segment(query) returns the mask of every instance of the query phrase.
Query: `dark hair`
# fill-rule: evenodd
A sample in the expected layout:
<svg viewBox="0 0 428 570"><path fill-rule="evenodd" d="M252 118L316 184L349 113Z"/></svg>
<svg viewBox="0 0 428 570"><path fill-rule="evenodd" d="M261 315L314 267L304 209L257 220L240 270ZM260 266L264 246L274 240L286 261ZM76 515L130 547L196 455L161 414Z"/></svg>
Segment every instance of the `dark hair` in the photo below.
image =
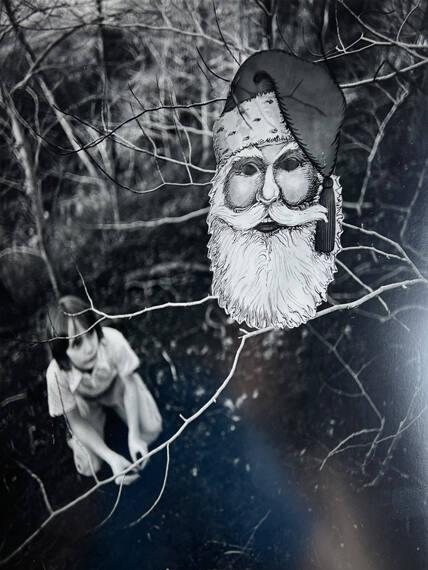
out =
<svg viewBox="0 0 428 570"><path fill-rule="evenodd" d="M66 352L69 346L69 342L68 338L54 338L57 337L69 337L69 323L70 319L78 323L84 330L91 329L95 329L99 340L103 337L102 329L99 322L97 323L98 318L94 312L89 309L88 303L76 296L69 295L63 297L53 306L49 309L47 317L47 326L49 339L49 344L53 358L55 359L62 370L71 370L71 364Z"/></svg>

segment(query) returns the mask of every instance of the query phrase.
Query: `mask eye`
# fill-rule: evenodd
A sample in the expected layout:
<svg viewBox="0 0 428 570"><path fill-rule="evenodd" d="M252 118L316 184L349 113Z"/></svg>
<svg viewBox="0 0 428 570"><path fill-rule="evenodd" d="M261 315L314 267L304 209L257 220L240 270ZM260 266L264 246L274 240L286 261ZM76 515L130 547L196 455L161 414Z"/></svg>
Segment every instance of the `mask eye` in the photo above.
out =
<svg viewBox="0 0 428 570"><path fill-rule="evenodd" d="M289 172L295 170L299 167L300 167L302 163L301 162L298 158L294 157L286 157L279 161L276 166L280 169L285 170Z"/></svg>
<svg viewBox="0 0 428 570"><path fill-rule="evenodd" d="M259 173L259 169L257 167L254 163L247 163L242 165L239 171L239 174L241 174L245 176L253 176Z"/></svg>

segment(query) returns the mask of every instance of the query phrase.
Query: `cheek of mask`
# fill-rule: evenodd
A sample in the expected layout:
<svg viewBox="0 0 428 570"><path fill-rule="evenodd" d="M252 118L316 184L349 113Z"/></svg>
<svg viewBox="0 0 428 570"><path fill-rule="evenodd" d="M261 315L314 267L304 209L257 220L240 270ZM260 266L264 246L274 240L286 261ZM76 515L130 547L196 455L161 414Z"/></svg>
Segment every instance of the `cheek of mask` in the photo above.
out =
<svg viewBox="0 0 428 570"><path fill-rule="evenodd" d="M260 172L252 176L248 176L236 173L231 174L226 181L224 190L225 194L225 201L228 206L233 209L245 208L249 207L255 203L257 194L262 189L264 178L264 174Z"/></svg>
<svg viewBox="0 0 428 570"><path fill-rule="evenodd" d="M291 206L297 206L303 203L311 201L316 195L319 186L319 182L312 166L306 165L291 171L287 171L283 169L276 169L274 172L274 178L281 191L281 196L285 203Z"/></svg>

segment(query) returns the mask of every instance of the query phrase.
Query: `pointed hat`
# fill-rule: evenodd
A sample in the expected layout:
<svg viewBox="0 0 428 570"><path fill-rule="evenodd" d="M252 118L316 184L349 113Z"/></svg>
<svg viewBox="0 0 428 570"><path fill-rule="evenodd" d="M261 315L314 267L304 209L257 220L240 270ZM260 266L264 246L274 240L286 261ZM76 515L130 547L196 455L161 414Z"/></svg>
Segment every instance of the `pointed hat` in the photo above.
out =
<svg viewBox="0 0 428 570"><path fill-rule="evenodd" d="M268 50L258 52L247 59L241 66L233 79L223 113L214 126L214 147L218 164L222 164L231 156L246 147L264 143L286 141L295 139L301 148L320 173L325 177L331 174L335 165L339 141L339 132L344 118L345 102L342 92L325 65L321 63L313 64L281 50Z"/></svg>

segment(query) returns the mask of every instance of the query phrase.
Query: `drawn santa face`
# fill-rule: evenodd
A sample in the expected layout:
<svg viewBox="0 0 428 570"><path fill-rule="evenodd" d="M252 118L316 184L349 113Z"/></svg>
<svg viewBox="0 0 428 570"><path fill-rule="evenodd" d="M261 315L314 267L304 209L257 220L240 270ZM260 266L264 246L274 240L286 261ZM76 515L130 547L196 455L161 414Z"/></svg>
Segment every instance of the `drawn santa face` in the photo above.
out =
<svg viewBox="0 0 428 570"><path fill-rule="evenodd" d="M238 156L231 166L227 178L224 191L226 205L236 212L241 212L258 203L268 206L277 201L288 205L291 209L296 208L301 209L310 204L316 196L320 181L315 169L295 142L285 143L270 143L252 148L250 152L242 153L244 156ZM268 221L261 223L258 229L261 231L270 232L275 230ZM276 229L280 228L280 224L276 223Z"/></svg>
<svg viewBox="0 0 428 570"><path fill-rule="evenodd" d="M208 248L213 274L213 294L217 296L221 307L240 323L245 322L255 328L274 327L281 328L298 326L314 316L318 305L326 298L326 291L335 271L334 259L339 247L340 222L337 226L335 250L330 254L316 253L314 243L317 220L326 220L326 209L317 203L323 179L290 134L281 141L248 146L231 157L218 169L211 193L211 208L208 220L211 237ZM341 198L339 183L334 179L337 217L341 221Z"/></svg>
<svg viewBox="0 0 428 570"><path fill-rule="evenodd" d="M210 195L210 211L207 219L210 235L208 250L213 276L212 290L222 308L239 323L245 323L254 328L287 328L299 326L315 316L317 307L326 297L327 288L336 270L335 258L339 250L342 221L341 186L333 174L338 148L340 128L344 117L345 103L343 95L326 66L311 63L280 50L267 50L254 53L244 62L234 76L222 113L213 127L213 143L217 164L217 169Z"/></svg>

